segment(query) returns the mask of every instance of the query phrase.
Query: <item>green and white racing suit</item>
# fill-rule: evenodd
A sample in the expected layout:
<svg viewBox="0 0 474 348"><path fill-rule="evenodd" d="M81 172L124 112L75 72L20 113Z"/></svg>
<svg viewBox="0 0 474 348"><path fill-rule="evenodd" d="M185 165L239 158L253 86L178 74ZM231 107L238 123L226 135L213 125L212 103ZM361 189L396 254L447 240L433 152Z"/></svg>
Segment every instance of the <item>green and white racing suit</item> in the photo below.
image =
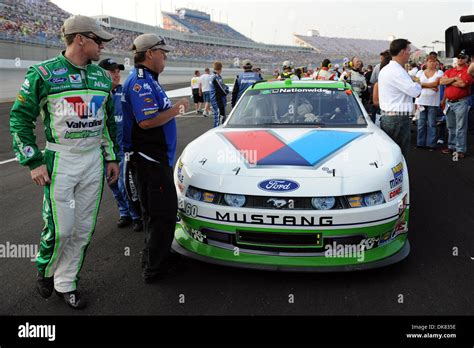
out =
<svg viewBox="0 0 474 348"><path fill-rule="evenodd" d="M33 66L28 71L23 85L11 110L10 131L13 137L13 148L20 163L33 169L45 163L51 182L44 187L43 209L42 213L45 224L42 232L39 251L36 262L40 274L46 277L54 277L55 289L61 293L75 290L86 251L95 228L96 219L102 194L104 175L104 161L117 161L118 148L115 137L116 133L113 100L111 96L112 82L107 72L97 65L91 64L81 67L75 65L65 58L63 53L57 57ZM35 120L41 115L45 130L46 148L43 155L36 145L36 138L34 134Z"/></svg>

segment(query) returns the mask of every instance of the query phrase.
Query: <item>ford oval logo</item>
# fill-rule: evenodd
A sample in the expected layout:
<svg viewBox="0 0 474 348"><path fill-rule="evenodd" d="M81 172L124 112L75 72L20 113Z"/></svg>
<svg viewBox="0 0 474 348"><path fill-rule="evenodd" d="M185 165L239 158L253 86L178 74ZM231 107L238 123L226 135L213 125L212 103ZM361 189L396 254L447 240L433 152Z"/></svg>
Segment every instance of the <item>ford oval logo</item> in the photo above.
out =
<svg viewBox="0 0 474 348"><path fill-rule="evenodd" d="M282 179L269 179L271 180L266 180L259 183L258 186L261 189L265 191L276 192L290 192L295 190L299 188L299 184L293 181Z"/></svg>

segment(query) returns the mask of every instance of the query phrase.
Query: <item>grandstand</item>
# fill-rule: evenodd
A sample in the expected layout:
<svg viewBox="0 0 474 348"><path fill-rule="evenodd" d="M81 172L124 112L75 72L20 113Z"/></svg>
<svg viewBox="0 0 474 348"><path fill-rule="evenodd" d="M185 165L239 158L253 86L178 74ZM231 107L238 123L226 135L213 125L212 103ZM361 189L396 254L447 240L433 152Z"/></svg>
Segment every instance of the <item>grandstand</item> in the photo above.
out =
<svg viewBox="0 0 474 348"><path fill-rule="evenodd" d="M174 13L163 13L164 28L145 24L110 16L96 16L97 20L116 37L106 45L105 54L112 54L117 57L129 57L133 39L142 33L151 32L165 37L176 49L169 54L170 63L175 62L179 64L220 60L230 67L240 60L249 58L258 66L269 69L279 67L284 60L291 60L299 65L312 66L317 65L324 58L336 59L342 55L359 54L363 59L367 57L376 58L379 52L388 47L388 41L366 40L295 36L299 41L297 46L263 44L251 40L226 24L211 21L210 15L203 12L184 8ZM56 50L64 47L60 34L61 25L71 14L47 0L0 0L0 42L19 44L13 47L16 52L21 51L21 47L41 47ZM9 58L21 56L12 51ZM1 51L10 55L6 48Z"/></svg>
<svg viewBox="0 0 474 348"><path fill-rule="evenodd" d="M253 41L226 24L214 22L210 20L210 15L200 11L183 8L176 10L176 13L163 12L163 26L165 29L188 33L193 33L198 35L220 37L236 40L245 41Z"/></svg>
<svg viewBox="0 0 474 348"><path fill-rule="evenodd" d="M328 57L333 57L333 59L356 56L360 57L364 60L378 60L379 53L389 48L390 42L383 40L358 39L350 38L327 37L316 35L311 35L307 36L294 34L295 43L300 46L314 49L318 53Z"/></svg>

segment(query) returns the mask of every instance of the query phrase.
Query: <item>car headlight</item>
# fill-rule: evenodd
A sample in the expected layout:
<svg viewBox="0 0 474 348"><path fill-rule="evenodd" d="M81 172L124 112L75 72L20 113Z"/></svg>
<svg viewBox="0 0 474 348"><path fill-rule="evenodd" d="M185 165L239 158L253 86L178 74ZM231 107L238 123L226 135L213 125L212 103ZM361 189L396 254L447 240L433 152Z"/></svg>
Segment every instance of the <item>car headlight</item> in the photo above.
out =
<svg viewBox="0 0 474 348"><path fill-rule="evenodd" d="M336 201L335 197L314 197L316 198L312 198L311 202L314 208L320 210L327 210L332 209L335 205Z"/></svg>
<svg viewBox="0 0 474 348"><path fill-rule="evenodd" d="M224 199L227 205L234 207L241 207L245 205L246 201L246 199L244 195L232 194L225 194L224 197Z"/></svg>
<svg viewBox="0 0 474 348"><path fill-rule="evenodd" d="M189 187L187 191L186 196L190 198L195 200L200 201L202 197L202 193L201 190L199 190L193 187Z"/></svg>
<svg viewBox="0 0 474 348"><path fill-rule="evenodd" d="M384 203L384 198L382 192L378 191L379 192L375 192L369 193L364 195L364 202L366 206L373 206L378 205Z"/></svg>

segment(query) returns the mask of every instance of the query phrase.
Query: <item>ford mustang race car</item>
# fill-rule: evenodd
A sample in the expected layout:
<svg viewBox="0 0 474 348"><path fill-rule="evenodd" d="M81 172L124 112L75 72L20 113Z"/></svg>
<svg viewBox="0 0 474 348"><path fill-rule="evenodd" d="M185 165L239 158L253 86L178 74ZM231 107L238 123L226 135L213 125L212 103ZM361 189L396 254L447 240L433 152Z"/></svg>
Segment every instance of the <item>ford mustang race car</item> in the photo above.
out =
<svg viewBox="0 0 474 348"><path fill-rule="evenodd" d="M224 265L273 270L308 271L346 271L380 267L400 261L409 254L410 247L407 237L409 209L409 185L407 167L400 149L385 133L372 123L361 103L347 83L330 81L287 81L257 82L244 93L224 124L205 133L187 146L178 160L174 173L179 205L179 220L176 225L173 249L183 255L203 261Z"/></svg>

